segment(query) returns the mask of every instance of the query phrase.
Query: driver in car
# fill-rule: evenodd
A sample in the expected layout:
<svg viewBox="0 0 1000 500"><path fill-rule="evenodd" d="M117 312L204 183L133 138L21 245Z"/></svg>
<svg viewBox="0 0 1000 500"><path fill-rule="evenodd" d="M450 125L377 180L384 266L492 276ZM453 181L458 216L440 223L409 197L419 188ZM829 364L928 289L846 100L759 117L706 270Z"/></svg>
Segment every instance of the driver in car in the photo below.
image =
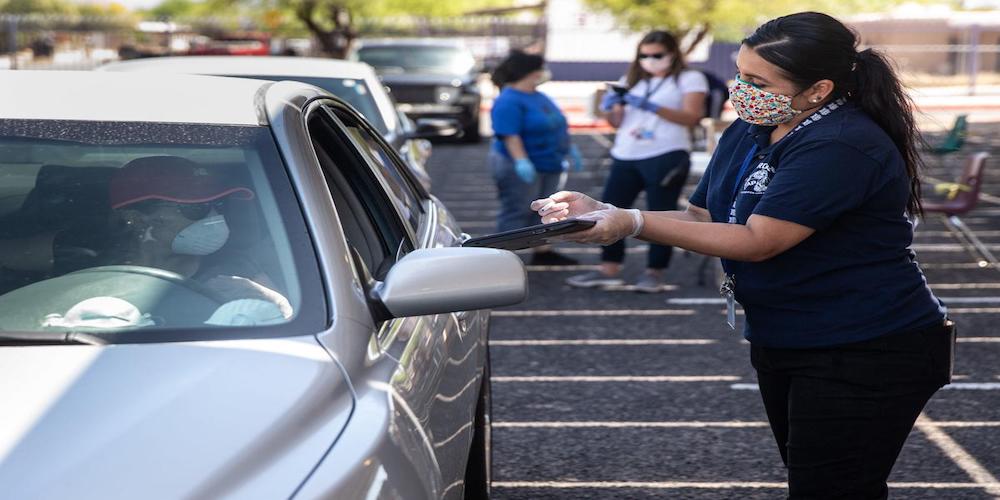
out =
<svg viewBox="0 0 1000 500"><path fill-rule="evenodd" d="M163 269L193 280L212 292L223 303L206 323L222 325L248 325L281 322L291 317L292 309L287 299L275 290L270 280L249 257L237 250L218 253L231 237L225 214L225 204L230 200L252 200L255 195L251 189L192 161L176 156L152 156L131 160L111 177L109 193L111 207L125 229L107 251L105 261L111 264L135 265Z"/></svg>

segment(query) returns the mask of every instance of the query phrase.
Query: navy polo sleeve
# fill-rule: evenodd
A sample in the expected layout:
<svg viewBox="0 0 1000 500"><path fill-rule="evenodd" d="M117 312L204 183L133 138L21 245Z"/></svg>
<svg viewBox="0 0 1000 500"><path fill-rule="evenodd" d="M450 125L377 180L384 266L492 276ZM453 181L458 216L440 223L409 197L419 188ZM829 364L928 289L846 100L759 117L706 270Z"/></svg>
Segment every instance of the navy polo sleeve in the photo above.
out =
<svg viewBox="0 0 1000 500"><path fill-rule="evenodd" d="M508 98L498 98L495 102L491 112L492 127L496 136L509 136L520 135L523 121L523 107L514 99L509 96L500 96Z"/></svg>
<svg viewBox="0 0 1000 500"><path fill-rule="evenodd" d="M818 230L824 229L844 213L861 206L866 200L873 184L879 175L881 165L877 161L846 143L833 140L806 142L791 149L782 156L772 179L753 213L792 222Z"/></svg>
<svg viewBox="0 0 1000 500"><path fill-rule="evenodd" d="M707 195L710 176L710 169L706 169L697 186L693 193L690 196L688 200L689 204L701 208L707 208Z"/></svg>

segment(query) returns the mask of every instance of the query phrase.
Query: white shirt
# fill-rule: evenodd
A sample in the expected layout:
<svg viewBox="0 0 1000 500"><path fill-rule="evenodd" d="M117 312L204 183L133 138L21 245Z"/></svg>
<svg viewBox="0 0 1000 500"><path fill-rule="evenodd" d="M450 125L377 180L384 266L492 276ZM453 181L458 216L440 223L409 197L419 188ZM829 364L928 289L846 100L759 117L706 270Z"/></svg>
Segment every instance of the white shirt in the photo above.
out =
<svg viewBox="0 0 1000 500"><path fill-rule="evenodd" d="M635 160L646 159L679 150L689 151L691 147L687 127L666 120L653 113L641 109L626 105L622 122L617 131L615 141L610 153L613 158L621 160ZM653 78L640 81L630 90L630 94L643 98L650 92L648 98L650 102L670 109L681 110L685 94L697 92L708 93L708 81L701 72L693 70L683 70L678 77L668 76L665 82L662 78Z"/></svg>

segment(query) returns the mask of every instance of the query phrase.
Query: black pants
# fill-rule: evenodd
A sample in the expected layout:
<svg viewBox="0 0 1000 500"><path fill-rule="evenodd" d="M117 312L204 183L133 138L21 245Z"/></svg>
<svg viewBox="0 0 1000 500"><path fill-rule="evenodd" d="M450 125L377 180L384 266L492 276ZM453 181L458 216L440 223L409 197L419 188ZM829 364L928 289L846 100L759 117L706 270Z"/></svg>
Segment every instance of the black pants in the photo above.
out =
<svg viewBox="0 0 1000 500"><path fill-rule="evenodd" d="M950 332L943 325L886 336L863 342L820 349L780 349L751 346L751 362L756 370L766 412L783 461L788 469L789 499L885 499L888 495L886 480L914 422L933 393L948 381L951 352Z"/></svg>
<svg viewBox="0 0 1000 500"><path fill-rule="evenodd" d="M690 166L688 151L673 151L655 157L639 160L614 160L609 176L605 184L602 200L620 208L631 208L639 194L645 190L648 210L653 211L676 210L679 196L687 178ZM647 267L654 269L665 269L669 265L673 247L650 244ZM621 240L602 249L602 261L620 263L624 261L625 251L625 241Z"/></svg>

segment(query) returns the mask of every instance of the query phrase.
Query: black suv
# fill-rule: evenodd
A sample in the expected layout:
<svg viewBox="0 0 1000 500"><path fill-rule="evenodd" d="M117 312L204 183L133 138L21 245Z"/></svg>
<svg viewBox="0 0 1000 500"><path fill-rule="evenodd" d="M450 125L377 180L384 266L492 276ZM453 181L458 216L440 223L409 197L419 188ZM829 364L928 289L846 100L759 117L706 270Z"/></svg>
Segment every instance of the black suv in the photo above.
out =
<svg viewBox="0 0 1000 500"><path fill-rule="evenodd" d="M481 71L470 51L462 45L453 41L392 39L394 40L367 40L357 43L352 53L352 59L364 62L374 67L399 104L399 108L412 118L450 118L458 120L464 132L463 139L469 142L479 141L479 124L481 97L477 84L477 78Z"/></svg>

